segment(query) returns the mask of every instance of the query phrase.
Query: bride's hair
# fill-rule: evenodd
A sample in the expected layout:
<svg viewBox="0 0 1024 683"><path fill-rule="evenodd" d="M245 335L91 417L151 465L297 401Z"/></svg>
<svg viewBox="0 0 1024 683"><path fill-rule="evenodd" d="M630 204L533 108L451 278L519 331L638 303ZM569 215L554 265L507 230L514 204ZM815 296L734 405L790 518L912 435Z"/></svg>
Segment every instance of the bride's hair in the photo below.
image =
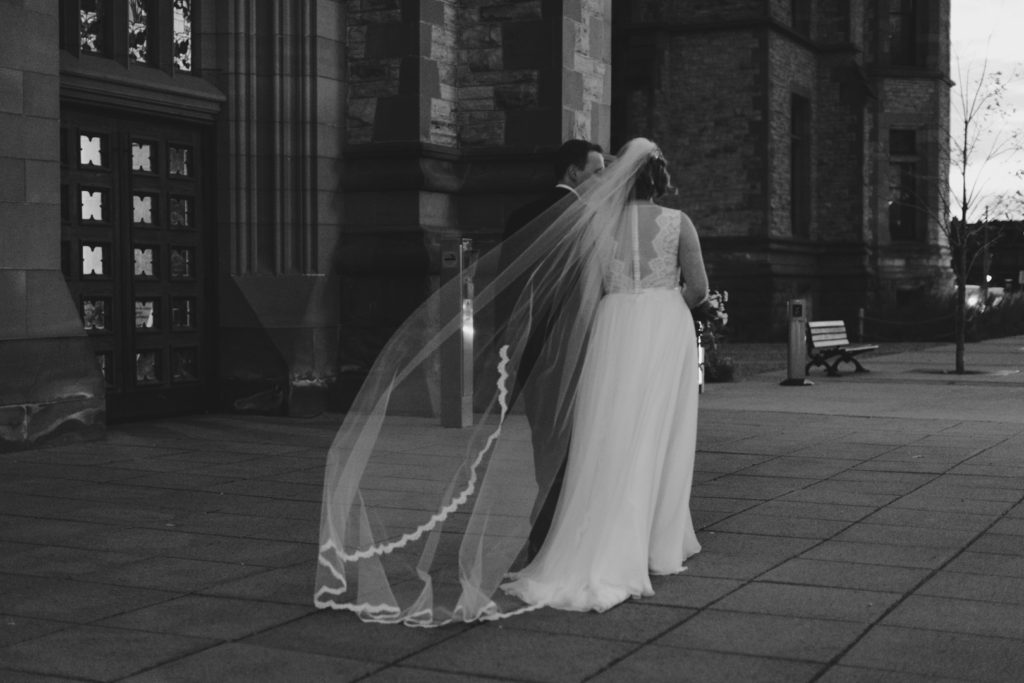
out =
<svg viewBox="0 0 1024 683"><path fill-rule="evenodd" d="M675 194L677 189L672 183L666 160L658 149L651 156L644 167L637 173L634 189L634 196L638 199L656 199L668 193Z"/></svg>

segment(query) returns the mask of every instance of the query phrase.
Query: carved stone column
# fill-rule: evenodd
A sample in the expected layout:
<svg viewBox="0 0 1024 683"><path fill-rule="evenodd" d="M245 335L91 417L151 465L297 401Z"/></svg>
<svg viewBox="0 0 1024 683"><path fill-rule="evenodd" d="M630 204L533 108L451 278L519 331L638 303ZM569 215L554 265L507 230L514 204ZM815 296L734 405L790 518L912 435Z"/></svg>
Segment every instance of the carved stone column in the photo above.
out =
<svg viewBox="0 0 1024 683"><path fill-rule="evenodd" d="M253 0L233 0L217 5L218 58L216 78L228 97L227 112L218 131L221 237L220 317L221 333L221 375L225 408L306 415L324 409L328 386L336 374L337 286L331 282L330 264L337 224L336 172L340 151L336 117L341 98L343 62L340 49L341 3L327 0L264 2Z"/></svg>

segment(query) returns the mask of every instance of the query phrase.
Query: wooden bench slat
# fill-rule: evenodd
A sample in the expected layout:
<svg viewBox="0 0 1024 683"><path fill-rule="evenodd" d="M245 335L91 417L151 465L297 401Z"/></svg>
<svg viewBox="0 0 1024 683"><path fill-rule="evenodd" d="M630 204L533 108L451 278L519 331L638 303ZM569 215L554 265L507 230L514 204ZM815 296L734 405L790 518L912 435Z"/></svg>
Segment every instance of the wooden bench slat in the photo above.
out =
<svg viewBox="0 0 1024 683"><path fill-rule="evenodd" d="M851 344L848 338L845 322L841 320L809 321L807 325L807 348L810 359L805 372L809 371L811 365L823 365L829 375L838 375L837 367L840 362L850 362L854 364L858 372L867 372L854 356L858 354L878 349L878 345L868 344Z"/></svg>

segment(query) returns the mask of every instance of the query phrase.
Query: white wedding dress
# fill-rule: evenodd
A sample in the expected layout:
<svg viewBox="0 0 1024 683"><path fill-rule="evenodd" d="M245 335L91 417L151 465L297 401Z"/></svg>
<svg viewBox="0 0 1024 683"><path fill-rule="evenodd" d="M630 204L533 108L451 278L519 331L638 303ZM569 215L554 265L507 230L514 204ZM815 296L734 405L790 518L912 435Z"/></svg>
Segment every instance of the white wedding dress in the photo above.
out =
<svg viewBox="0 0 1024 683"><path fill-rule="evenodd" d="M695 455L698 397L697 356L694 323L680 292L678 249L682 214L653 204L638 204L630 214L625 244L617 244L604 275L605 294L599 304L581 375L565 479L551 529L535 559L500 587L530 604L573 610L605 610L629 598L653 595L649 574L671 574L683 571L685 559L700 551L689 508Z"/></svg>

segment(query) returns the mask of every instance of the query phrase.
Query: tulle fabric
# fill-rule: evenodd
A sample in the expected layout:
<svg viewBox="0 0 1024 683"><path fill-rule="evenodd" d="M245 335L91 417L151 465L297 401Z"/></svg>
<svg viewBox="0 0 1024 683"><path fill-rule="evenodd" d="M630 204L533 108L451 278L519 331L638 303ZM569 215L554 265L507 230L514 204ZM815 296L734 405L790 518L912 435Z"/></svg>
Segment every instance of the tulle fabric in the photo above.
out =
<svg viewBox="0 0 1024 683"><path fill-rule="evenodd" d="M551 532L536 558L502 588L529 603L571 610L605 610L627 599L653 594L648 573L667 574L682 572L684 559L700 551L689 510L697 421L697 368L694 324L678 289L649 289L636 293L610 293L600 303L582 374L565 480Z"/></svg>
<svg viewBox="0 0 1024 683"><path fill-rule="evenodd" d="M460 281L445 283L410 316L387 343L368 374L329 451L326 463L314 603L321 608L353 611L366 621L424 626L500 618L536 607L498 589L509 573L521 569L538 502L548 493L573 440L586 430L572 423L579 381L609 259L628 221L625 214L636 173L657 148L647 139L628 142L609 169L533 221L492 252L483 255L466 274L476 282L475 325L468 332L461 308L451 312L444 302L459 299ZM441 378L453 370L444 363L445 345L465 334L475 335L474 424L464 429L443 428L439 421ZM548 422L538 454L521 409L525 400L543 401ZM677 343L693 343L692 327ZM676 566L675 558L666 558L666 567Z"/></svg>

